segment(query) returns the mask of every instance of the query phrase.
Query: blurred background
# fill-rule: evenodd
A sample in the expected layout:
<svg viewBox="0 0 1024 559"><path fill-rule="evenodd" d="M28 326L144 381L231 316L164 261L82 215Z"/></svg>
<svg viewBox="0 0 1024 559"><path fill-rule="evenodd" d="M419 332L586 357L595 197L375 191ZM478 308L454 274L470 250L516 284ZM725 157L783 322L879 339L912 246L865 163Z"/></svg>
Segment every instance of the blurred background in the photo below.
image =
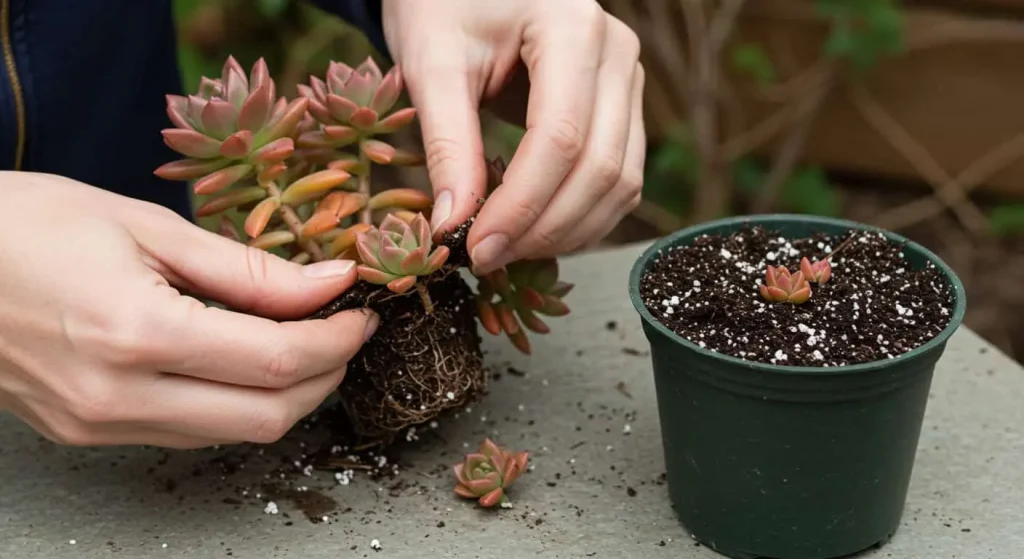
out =
<svg viewBox="0 0 1024 559"><path fill-rule="evenodd" d="M1024 72L1017 57L1024 51L1024 0L713 0L601 0L605 8L634 29L641 39L648 80L645 103L649 144L643 204L603 241L609 246L653 239L686 225L723 216L781 211L845 217L896 230L937 252L962 278L969 294L968 326L1020 361L1024 354L1024 102ZM194 90L201 75L218 76L225 56L232 54L245 66L264 56L282 93L290 96L312 74L323 75L330 59L355 64L370 55L384 62L357 30L299 0L175 0L181 64L187 90ZM484 114L487 154L510 159L524 131ZM430 189L423 169L402 169L381 175L384 183ZM395 142L416 147L415 129Z"/></svg>

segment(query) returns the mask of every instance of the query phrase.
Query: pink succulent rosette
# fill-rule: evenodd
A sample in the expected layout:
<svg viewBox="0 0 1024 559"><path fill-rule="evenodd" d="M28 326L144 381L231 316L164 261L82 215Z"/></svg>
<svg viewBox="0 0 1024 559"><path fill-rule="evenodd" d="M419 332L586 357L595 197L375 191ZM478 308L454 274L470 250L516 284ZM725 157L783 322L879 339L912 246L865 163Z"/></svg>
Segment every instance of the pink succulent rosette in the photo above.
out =
<svg viewBox="0 0 1024 559"><path fill-rule="evenodd" d="M458 483L455 489L455 493L465 498L476 499L481 506L488 508L509 502L506 490L525 470L528 459L528 452L512 452L499 448L491 439L486 439L476 453L468 454L463 462L455 466L454 470Z"/></svg>

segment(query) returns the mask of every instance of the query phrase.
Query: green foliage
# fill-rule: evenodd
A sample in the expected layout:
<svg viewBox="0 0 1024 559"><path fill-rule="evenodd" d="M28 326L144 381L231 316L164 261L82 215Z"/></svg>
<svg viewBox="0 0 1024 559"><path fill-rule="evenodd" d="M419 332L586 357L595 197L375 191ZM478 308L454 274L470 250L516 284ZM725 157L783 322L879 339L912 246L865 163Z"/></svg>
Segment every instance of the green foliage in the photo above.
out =
<svg viewBox="0 0 1024 559"><path fill-rule="evenodd" d="M741 43L733 48L730 54L731 65L735 71L751 77L762 85L768 85L776 82L778 78L775 66L767 52L761 45L753 43Z"/></svg>
<svg viewBox="0 0 1024 559"><path fill-rule="evenodd" d="M1024 204L1002 204L993 208L989 215L989 227L992 234L998 237L1004 237L1024 233Z"/></svg>
<svg viewBox="0 0 1024 559"><path fill-rule="evenodd" d="M665 142L649 154L643 189L643 197L671 213L684 218L690 211L692 194L699 172L699 161L689 128L684 124L679 124L669 135Z"/></svg>
<svg viewBox="0 0 1024 559"><path fill-rule="evenodd" d="M838 189L830 182L821 168L812 166L803 168L795 171L784 184L781 203L786 210L791 212L833 217L837 217L841 214L842 208L841 200Z"/></svg>
<svg viewBox="0 0 1024 559"><path fill-rule="evenodd" d="M824 47L825 56L849 60L855 69L864 70L876 64L880 58L886 55L901 52L903 48L903 20L901 12L895 0L816 0L816 7L819 15L831 21L831 32Z"/></svg>
<svg viewBox="0 0 1024 559"><path fill-rule="evenodd" d="M780 209L787 212L834 217L841 215L842 207L840 194L837 187L830 182L822 169L815 166L806 166L795 170L783 185L779 203ZM732 164L731 169L733 183L739 194L751 198L757 196L761 190L768 173L763 163L752 157L741 157Z"/></svg>
<svg viewBox="0 0 1024 559"><path fill-rule="evenodd" d="M675 129L669 139L650 154L646 173L643 196L648 200L677 216L685 218L688 214L699 171L700 161L688 130L684 125ZM822 169L813 165L796 169L784 183L779 202L780 209L788 212L835 217L841 215L842 205L838 188L830 182ZM761 191L768 173L766 165L755 157L740 157L731 163L729 171L733 187L741 199L753 199Z"/></svg>
<svg viewBox="0 0 1024 559"><path fill-rule="evenodd" d="M291 0L257 0L257 6L263 16L269 18L274 18L279 16L288 8L291 3Z"/></svg>

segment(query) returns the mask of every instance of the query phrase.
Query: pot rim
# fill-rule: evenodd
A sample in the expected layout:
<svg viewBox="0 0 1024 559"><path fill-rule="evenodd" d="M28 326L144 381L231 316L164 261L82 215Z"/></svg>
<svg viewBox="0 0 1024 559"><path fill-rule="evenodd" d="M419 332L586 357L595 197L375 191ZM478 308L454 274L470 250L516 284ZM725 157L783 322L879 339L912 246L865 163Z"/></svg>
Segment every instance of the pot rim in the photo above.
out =
<svg viewBox="0 0 1024 559"><path fill-rule="evenodd" d="M731 217L706 222L679 230L657 240L638 257L631 268L628 289L632 304L644 322L675 342L700 355L742 367L768 373L795 375L845 375L871 371L912 361L944 344L961 325L966 311L966 292L961 280L949 266L930 250L892 231L856 221L812 215L779 213ZM881 233L892 241L903 244L910 250L916 251L936 266L948 280L953 288L955 301L951 317L945 329L927 342L911 350L893 358L837 367L798 366L776 365L746 360L703 348L676 333L664 325L648 310L641 297L639 287L646 263L656 257L658 252L676 245L681 237L694 236L724 226L733 230L745 225L769 225L796 221L811 224L835 226Z"/></svg>

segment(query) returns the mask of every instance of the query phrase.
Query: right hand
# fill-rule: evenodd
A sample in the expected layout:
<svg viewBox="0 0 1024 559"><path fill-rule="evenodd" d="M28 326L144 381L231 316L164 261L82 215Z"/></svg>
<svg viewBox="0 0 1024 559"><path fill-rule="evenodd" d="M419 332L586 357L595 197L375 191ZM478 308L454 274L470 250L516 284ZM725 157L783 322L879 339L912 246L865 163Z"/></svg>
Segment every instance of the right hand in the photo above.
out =
<svg viewBox="0 0 1024 559"><path fill-rule="evenodd" d="M109 193L59 176L0 171L0 395L0 410L9 410L52 441L73 445L142 444L178 448L194 448L242 442L268 443L277 440L335 390L345 375L346 364L376 329L379 317L367 309L348 310L324 320L277 321L305 317L353 285L356 279L353 262L337 260L302 266L203 230L165 208ZM212 298L243 313L208 306L178 290Z"/></svg>

